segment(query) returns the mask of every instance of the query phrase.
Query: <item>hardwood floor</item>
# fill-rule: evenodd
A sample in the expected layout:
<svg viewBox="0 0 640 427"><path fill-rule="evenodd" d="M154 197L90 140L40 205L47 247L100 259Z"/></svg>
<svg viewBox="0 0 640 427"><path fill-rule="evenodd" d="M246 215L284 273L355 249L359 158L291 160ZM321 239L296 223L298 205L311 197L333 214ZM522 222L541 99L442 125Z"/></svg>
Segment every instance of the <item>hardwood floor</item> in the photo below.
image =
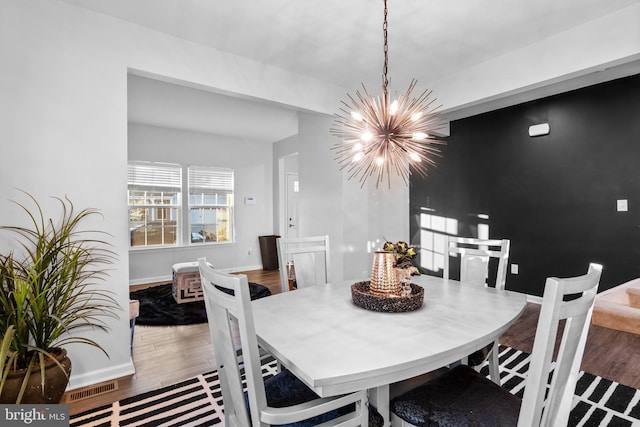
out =
<svg viewBox="0 0 640 427"><path fill-rule="evenodd" d="M591 324L580 369L632 387L640 389L640 335L633 334L601 327ZM518 320L500 339L500 343L531 353L538 319L540 306L537 304L529 303L524 313Z"/></svg>
<svg viewBox="0 0 640 427"><path fill-rule="evenodd" d="M217 369L206 323L197 325L162 327L136 326L134 341L134 361L136 373L129 377L119 379L118 389L108 393L70 403L70 413L75 414L145 392L151 391L212 370ZM591 325L582 365L582 369L597 375L640 389L640 336ZM539 311L539 305L530 303L521 317L507 332L501 339L500 343L531 353ZM249 281L263 284L269 288L273 294L280 292L280 280L278 271L269 271L257 270L242 273L247 274Z"/></svg>
<svg viewBox="0 0 640 427"><path fill-rule="evenodd" d="M75 414L132 396L157 389L216 369L216 364L207 323L202 324L164 327L136 325L134 339L134 350L133 357L136 373L131 376L118 379L118 389L111 392L70 403L70 414ZM262 284L268 287L273 294L281 292L279 270L271 271L257 270L242 273L247 275L249 281ZM130 290L137 290L157 284L132 286Z"/></svg>

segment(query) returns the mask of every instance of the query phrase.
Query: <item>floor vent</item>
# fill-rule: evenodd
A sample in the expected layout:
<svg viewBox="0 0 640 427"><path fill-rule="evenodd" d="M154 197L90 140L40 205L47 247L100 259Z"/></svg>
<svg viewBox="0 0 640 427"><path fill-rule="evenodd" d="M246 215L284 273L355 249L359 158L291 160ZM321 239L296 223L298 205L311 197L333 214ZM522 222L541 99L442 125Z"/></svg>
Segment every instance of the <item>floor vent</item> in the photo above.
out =
<svg viewBox="0 0 640 427"><path fill-rule="evenodd" d="M93 385L82 388L68 392L66 396L66 403L72 403L81 400L93 397L113 391L117 390L118 386L117 379Z"/></svg>

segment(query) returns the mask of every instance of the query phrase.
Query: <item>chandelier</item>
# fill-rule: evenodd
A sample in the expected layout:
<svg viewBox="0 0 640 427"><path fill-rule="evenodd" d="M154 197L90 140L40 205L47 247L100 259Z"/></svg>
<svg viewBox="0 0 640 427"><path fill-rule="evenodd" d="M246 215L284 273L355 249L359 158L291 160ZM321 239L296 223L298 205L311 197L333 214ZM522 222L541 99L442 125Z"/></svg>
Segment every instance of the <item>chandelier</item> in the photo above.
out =
<svg viewBox="0 0 640 427"><path fill-rule="evenodd" d="M440 151L437 146L444 143L432 134L442 128L443 124L438 111L441 105L434 106L435 101L430 90L425 90L420 96L412 98L411 94L417 82L413 78L406 93L391 101L389 95L388 62L387 1L384 0L384 20L383 25L384 47L384 61L382 81L382 97L372 97L362 83L363 93L357 90L355 98L347 93L350 103L342 101L341 113L334 114L336 118L329 132L343 140L330 148L335 151L340 170L347 170L349 180L357 176L362 187L369 177L376 176L376 189L386 176L390 188L390 176L392 171L403 178L404 182L408 185L411 167L421 175L426 177L428 166L435 166L433 156L439 156Z"/></svg>

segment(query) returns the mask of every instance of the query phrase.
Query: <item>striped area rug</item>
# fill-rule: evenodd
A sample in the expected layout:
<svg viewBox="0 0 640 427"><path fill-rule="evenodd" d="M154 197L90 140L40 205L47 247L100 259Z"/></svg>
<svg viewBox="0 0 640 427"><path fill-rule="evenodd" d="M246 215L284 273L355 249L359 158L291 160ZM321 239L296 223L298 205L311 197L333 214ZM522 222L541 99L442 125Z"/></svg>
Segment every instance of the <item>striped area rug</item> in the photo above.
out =
<svg viewBox="0 0 640 427"><path fill-rule="evenodd" d="M223 404L217 372L213 371L176 384L119 401L115 403L72 416L69 423L71 427L92 426L116 427L123 426L171 427L176 426L200 427L209 426L224 426ZM585 372L581 372L574 398L574 406L571 413L569 427L615 427L640 426L640 391ZM524 377L529 366L530 355L508 347L501 346L500 359L500 368L503 386L521 398L524 390ZM276 373L276 361L271 361L263 365L263 375L266 379ZM488 375L488 368L484 367L482 372Z"/></svg>
<svg viewBox="0 0 640 427"><path fill-rule="evenodd" d="M576 388L568 427L615 427L640 426L640 390L630 387L581 371ZM522 398L525 384L524 379L530 363L530 355L512 348L500 346L500 352L499 361L502 385L513 394ZM481 371L485 375L489 375L488 368L485 364Z"/></svg>
<svg viewBox="0 0 640 427"><path fill-rule="evenodd" d="M152 427L169 426L173 427L182 426L187 427L224 426L223 404L222 397L217 371L213 371L176 384L129 398L70 417L70 427L81 426L101 427L138 426ZM269 378L277 372L277 362L272 359L262 366L263 378Z"/></svg>

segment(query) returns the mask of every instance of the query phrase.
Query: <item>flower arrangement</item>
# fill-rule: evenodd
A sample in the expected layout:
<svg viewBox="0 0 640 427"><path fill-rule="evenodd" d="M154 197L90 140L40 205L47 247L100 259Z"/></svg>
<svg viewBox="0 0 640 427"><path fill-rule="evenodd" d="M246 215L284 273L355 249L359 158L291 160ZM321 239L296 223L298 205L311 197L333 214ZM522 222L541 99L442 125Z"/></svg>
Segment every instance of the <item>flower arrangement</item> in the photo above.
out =
<svg viewBox="0 0 640 427"><path fill-rule="evenodd" d="M388 241L383 244L383 250L386 251L393 252L395 257L396 265L397 268L402 268L411 269L413 274L419 274L418 269L413 265L412 260L417 256L417 251L415 247L409 246L405 241L400 241L393 243Z"/></svg>

